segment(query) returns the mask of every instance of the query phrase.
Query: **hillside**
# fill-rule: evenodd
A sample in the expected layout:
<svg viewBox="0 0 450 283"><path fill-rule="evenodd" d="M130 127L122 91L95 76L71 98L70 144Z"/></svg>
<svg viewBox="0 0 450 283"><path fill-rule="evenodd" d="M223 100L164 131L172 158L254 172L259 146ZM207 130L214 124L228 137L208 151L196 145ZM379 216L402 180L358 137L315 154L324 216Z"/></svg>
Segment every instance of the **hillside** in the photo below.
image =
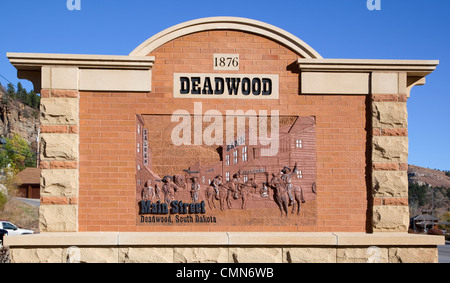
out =
<svg viewBox="0 0 450 283"><path fill-rule="evenodd" d="M0 137L11 137L12 134L16 133L26 140L27 140L29 144L36 146L36 142L39 128L39 110L31 107L23 103L18 100L9 98L6 94L3 88L0 88Z"/></svg>
<svg viewBox="0 0 450 283"><path fill-rule="evenodd" d="M415 183L419 185L425 185L433 187L441 187L450 188L450 176L445 175L445 172L421 167L413 165L408 165L408 176L409 182ZM443 169L448 169L447 167Z"/></svg>
<svg viewBox="0 0 450 283"><path fill-rule="evenodd" d="M445 174L445 172L412 165L409 165L408 171L410 216L412 217L420 214L422 210L427 210L442 221L450 221L450 177Z"/></svg>

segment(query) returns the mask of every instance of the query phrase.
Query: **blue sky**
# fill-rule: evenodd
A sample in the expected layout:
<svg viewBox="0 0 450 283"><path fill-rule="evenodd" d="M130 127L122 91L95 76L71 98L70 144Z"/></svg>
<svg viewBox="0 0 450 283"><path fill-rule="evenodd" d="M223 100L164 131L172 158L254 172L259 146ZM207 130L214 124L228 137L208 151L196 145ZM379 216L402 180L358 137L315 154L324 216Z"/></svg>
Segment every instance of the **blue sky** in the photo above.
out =
<svg viewBox="0 0 450 283"><path fill-rule="evenodd" d="M6 59L6 52L128 55L134 48L153 35L176 24L199 18L215 16L234 16L255 19L271 24L290 32L304 41L326 58L387 59L424 59L440 60L440 64L435 72L427 77L427 85L413 88L408 102L410 149L409 164L450 171L450 117L449 113L450 97L447 85L450 79L450 0L381 0L381 11L368 11L365 0L229 0L224 1L198 0L183 1L175 0L160 1L144 0L81 0L81 11L68 11L65 0L0 0L0 74L15 84L20 81L29 90L33 86L27 81L18 80L15 68ZM0 76L0 83L5 86L8 82Z"/></svg>

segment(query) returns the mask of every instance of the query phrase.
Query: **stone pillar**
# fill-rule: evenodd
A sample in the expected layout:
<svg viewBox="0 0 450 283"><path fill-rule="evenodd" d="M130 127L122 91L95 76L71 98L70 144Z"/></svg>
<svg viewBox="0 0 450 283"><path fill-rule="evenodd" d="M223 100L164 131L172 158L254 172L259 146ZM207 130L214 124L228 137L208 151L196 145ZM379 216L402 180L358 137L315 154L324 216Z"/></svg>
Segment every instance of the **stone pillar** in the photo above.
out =
<svg viewBox="0 0 450 283"><path fill-rule="evenodd" d="M372 179L373 207L372 216L373 232L407 232L409 224L408 193L408 179L407 175L408 163L408 134L407 93L407 74L403 72L373 72L371 78L372 116Z"/></svg>
<svg viewBox="0 0 450 283"><path fill-rule="evenodd" d="M79 146L79 103L78 80L78 68L54 67L43 67L42 74L41 107L40 164L41 174L40 232L78 232L78 206Z"/></svg>

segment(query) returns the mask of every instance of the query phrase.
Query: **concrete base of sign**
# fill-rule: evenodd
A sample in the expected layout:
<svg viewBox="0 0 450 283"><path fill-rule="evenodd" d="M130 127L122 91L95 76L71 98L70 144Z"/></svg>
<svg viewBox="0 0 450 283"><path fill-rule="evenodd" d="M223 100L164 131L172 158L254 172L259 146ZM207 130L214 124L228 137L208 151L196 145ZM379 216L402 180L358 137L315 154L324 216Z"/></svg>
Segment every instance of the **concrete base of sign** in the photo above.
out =
<svg viewBox="0 0 450 283"><path fill-rule="evenodd" d="M199 233L169 233L95 232L91 233L46 233L23 237L5 237L5 245L10 248L11 262L18 263L58 263L73 262L102 263L367 263L371 262L390 263L438 263L437 245L445 245L444 237L401 233L334 233L330 232L316 233L253 233L231 232ZM72 257L77 254L77 258Z"/></svg>

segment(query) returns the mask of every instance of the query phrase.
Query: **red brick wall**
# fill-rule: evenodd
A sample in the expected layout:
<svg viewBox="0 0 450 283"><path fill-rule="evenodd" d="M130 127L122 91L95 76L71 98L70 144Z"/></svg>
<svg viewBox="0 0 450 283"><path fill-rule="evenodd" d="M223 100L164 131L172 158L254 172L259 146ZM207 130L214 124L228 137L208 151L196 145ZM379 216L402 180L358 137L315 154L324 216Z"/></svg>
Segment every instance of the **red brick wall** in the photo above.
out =
<svg viewBox="0 0 450 283"><path fill-rule="evenodd" d="M233 231L341 231L366 232L367 189L366 178L366 96L348 95L299 95L299 74L295 63L299 56L277 43L263 37L248 33L231 31L207 31L181 37L166 44L149 54L156 57L152 77L152 93L124 93L80 92L80 156L79 231ZM184 109L193 113L194 101L202 101L204 112L210 109L229 110L279 110L281 115L316 116L317 160L317 200L316 223L312 226L237 227L219 226L186 226L160 227L136 225L136 197L135 189L136 157L136 114L172 114L175 110ZM213 53L240 54L240 73L251 74L278 74L280 79L280 100L253 100L249 101L217 99L200 100L196 99L173 99L173 73L225 73L234 71L213 71Z"/></svg>

